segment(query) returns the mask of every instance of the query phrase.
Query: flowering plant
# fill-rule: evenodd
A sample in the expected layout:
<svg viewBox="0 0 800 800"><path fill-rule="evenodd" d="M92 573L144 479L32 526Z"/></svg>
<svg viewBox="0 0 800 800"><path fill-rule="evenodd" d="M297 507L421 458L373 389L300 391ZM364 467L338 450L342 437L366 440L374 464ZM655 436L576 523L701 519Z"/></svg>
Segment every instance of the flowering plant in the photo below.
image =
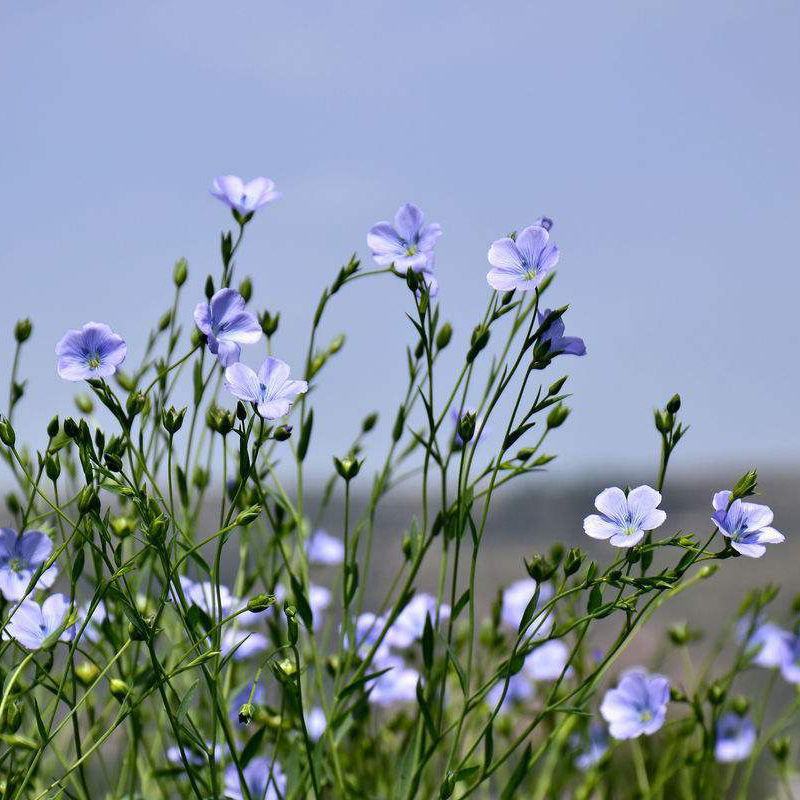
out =
<svg viewBox="0 0 800 800"><path fill-rule="evenodd" d="M532 557L490 604L475 577L491 536L491 504L507 484L524 484L553 459L542 448L568 419L566 377L543 377L567 356L586 356L584 341L564 334L567 307L545 308L560 255L548 217L489 245L489 302L466 341L458 374L440 378L440 357L455 335L440 313L434 251L443 229L410 203L367 233L374 268L365 269L355 254L338 272L317 303L304 364L280 360L279 314L251 310L252 280L233 281L246 227L279 195L271 180L220 176L211 193L230 208L236 228L221 235L221 274L208 277L192 318L181 306L189 265L175 264L173 306L150 333L140 360L131 366L126 339L106 323L90 322L65 334L55 347L57 376L82 384L77 417L53 418L35 452L18 443L13 420L26 386L19 378L21 349L33 330L27 319L17 323L8 413L0 419L0 454L16 487L6 498L11 527L0 530L0 792L3 798L263 798L672 797L746 797L768 747L777 779L787 783L791 769L786 731L799 707L796 700L769 724L764 707L733 691L740 675L752 667L800 684L800 635L766 618L775 589L751 591L737 614L730 663L717 659L702 669L664 675L642 666L618 670L620 657L662 604L710 579L723 561L769 556L767 546L783 542L768 507L748 501L758 486L754 470L710 499L708 534L667 533L669 498L662 498L669 459L686 431L677 394L654 417L662 448L654 486L605 488L584 520L584 532L602 557L559 545ZM377 431L378 415L366 416L349 449L333 458L330 478L319 496L303 488L316 417L324 414L314 392L344 340L318 345L328 305L357 279L396 278L410 321L405 393L392 415L385 455L372 470L364 459L364 440ZM377 514L386 497L411 477L418 477L419 499L398 542L376 542ZM374 580L376 545L398 551L399 568L389 584ZM681 623L669 628L670 642L687 656L697 632ZM418 590L424 566L439 573L429 592ZM341 500L342 515L323 530L317 522ZM191 371L193 390L186 395L182 372Z"/></svg>

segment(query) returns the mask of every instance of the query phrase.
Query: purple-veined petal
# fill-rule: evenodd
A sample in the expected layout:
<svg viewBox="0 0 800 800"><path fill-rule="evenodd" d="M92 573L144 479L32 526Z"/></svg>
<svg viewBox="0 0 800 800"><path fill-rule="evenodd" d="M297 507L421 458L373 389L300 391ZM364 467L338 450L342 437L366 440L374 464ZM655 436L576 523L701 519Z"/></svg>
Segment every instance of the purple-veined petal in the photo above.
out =
<svg viewBox="0 0 800 800"><path fill-rule="evenodd" d="M605 540L619 533L620 528L617 524L600 515L593 514L586 517L583 523L584 532L589 536L595 539Z"/></svg>
<svg viewBox="0 0 800 800"><path fill-rule="evenodd" d="M634 520L642 520L661 503L662 498L660 493L648 486L644 485L632 489L628 494L627 499L628 509Z"/></svg>
<svg viewBox="0 0 800 800"><path fill-rule="evenodd" d="M24 533L17 542L17 551L23 560L31 564L38 565L46 561L51 555L53 548L52 542L48 536L40 531L31 530Z"/></svg>
<svg viewBox="0 0 800 800"><path fill-rule="evenodd" d="M732 492L725 490L714 494L712 501L713 508L717 511L725 512L727 510Z"/></svg>
<svg viewBox="0 0 800 800"><path fill-rule="evenodd" d="M417 245L421 251L426 252L433 250L437 240L442 234L442 229L440 224L436 223L431 223L423 226L419 233L419 237Z"/></svg>
<svg viewBox="0 0 800 800"><path fill-rule="evenodd" d="M201 332L207 335L211 334L211 315L209 303L206 300L197 304L194 311L194 318L196 325Z"/></svg>
<svg viewBox="0 0 800 800"><path fill-rule="evenodd" d="M282 360L272 356L268 356L259 368L258 373L258 378L265 388L264 397L268 399L272 399L276 397L289 376L290 372L290 368L288 364Z"/></svg>
<svg viewBox="0 0 800 800"><path fill-rule="evenodd" d="M256 372L246 365L238 362L227 367L225 371L225 387L236 397L247 402L258 403L261 399L260 381Z"/></svg>
<svg viewBox="0 0 800 800"><path fill-rule="evenodd" d="M640 529L632 533L627 533L619 531L609 538L609 542L612 546L623 548L631 547L640 542L644 536L644 530Z"/></svg>
<svg viewBox="0 0 800 800"><path fill-rule="evenodd" d="M275 420L288 414L291 407L290 401L281 398L272 400L260 402L257 406L257 411L260 416L268 420Z"/></svg>
<svg viewBox="0 0 800 800"><path fill-rule="evenodd" d="M422 225L424 217L420 209L412 203L404 203L398 210L395 215L394 222L394 226L400 237L408 243L416 243L418 234Z"/></svg>
<svg viewBox="0 0 800 800"><path fill-rule="evenodd" d="M406 254L407 247L391 224L385 221L377 224L371 228L367 235L367 243L377 264L381 266L387 266L395 261L395 259Z"/></svg>
<svg viewBox="0 0 800 800"><path fill-rule="evenodd" d="M539 258L549 239L549 234L545 229L539 226L530 226L523 229L517 236L516 241L516 245L522 257L526 269L533 269L539 267Z"/></svg>
<svg viewBox="0 0 800 800"><path fill-rule="evenodd" d="M628 503L624 493L619 487L610 487L598 494L595 500L595 506L602 514L615 520L624 521L628 512Z"/></svg>
<svg viewBox="0 0 800 800"><path fill-rule="evenodd" d="M213 339L215 347L212 347L212 340L209 338L209 349L216 354L221 365L226 368L231 365L239 361L241 354L241 349L240 345L234 342Z"/></svg>
<svg viewBox="0 0 800 800"><path fill-rule="evenodd" d="M756 542L762 544L775 544L785 542L785 536L774 528L768 526L762 528L756 532L755 539Z"/></svg>
<svg viewBox="0 0 800 800"><path fill-rule="evenodd" d="M732 547L742 555L753 558L760 558L766 553L766 547L763 545L755 543L744 543L731 539L730 542Z"/></svg>
<svg viewBox="0 0 800 800"><path fill-rule="evenodd" d="M511 271L518 273L524 272L524 266L521 254L515 242L510 237L505 237L494 241L490 246L487 256L489 263L498 270Z"/></svg>

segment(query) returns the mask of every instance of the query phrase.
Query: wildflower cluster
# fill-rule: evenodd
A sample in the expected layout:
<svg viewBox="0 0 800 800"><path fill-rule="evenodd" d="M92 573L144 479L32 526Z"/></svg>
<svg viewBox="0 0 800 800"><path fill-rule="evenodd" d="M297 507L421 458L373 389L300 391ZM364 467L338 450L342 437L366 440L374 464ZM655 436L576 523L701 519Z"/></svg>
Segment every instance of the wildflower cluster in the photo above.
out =
<svg viewBox="0 0 800 800"><path fill-rule="evenodd" d="M440 378L440 355L459 338L442 316L434 252L443 229L409 202L367 232L371 269L353 255L324 290L313 314L305 361L291 366L276 356L281 314L252 308L253 279L233 282L246 229L263 209L280 196L271 180L220 176L210 193L229 208L236 227L221 234L221 269L193 299L194 318L182 307L190 269L183 259L173 269L174 299L131 364L127 340L107 323L89 322L68 332L55 346L57 376L80 384L75 416L52 418L34 452L17 441L13 421L26 387L19 377L21 348L33 333L30 320L18 322L7 414L0 419L0 453L14 487L5 500L11 527L0 528L0 798L307 798L722 797L732 784L745 798L765 750L772 752L775 778L786 784L793 769L786 732L797 714L798 699L775 721L734 686L745 670L770 670L788 684L800 684L800 634L794 617L779 624L766 614L777 592L771 588L749 592L740 608L731 640L714 646L717 658L680 676L660 664L616 670L619 658L663 603L711 578L718 566L745 571L737 557L758 558L784 540L768 507L748 501L758 488L755 471L712 497L708 535L685 532L657 536L669 523L669 496L662 496L670 457L686 431L677 394L654 417L662 448L654 486L604 488L583 521L586 543L604 557L560 545L520 560L520 572L492 598L475 577L491 536L493 502L509 483L526 492L530 479L555 457L543 449L569 417L565 377L543 374L588 351L582 339L565 334L566 306L544 307L561 256L547 216L489 245L488 304L466 337L458 374ZM322 491L309 494L305 472L317 420L337 413L316 402L315 390L345 341L341 334L320 346L327 307L355 280L397 279L396 316L410 321L405 390L384 432L377 414L367 414L348 449L334 456ZM378 536L380 505L406 485L412 501L405 529L392 542ZM700 635L686 623L669 628L669 641L687 657ZM385 457L368 464L363 443L379 433L387 440ZM388 582L375 564L393 550L399 567ZM439 577L425 592L418 587L430 566Z"/></svg>

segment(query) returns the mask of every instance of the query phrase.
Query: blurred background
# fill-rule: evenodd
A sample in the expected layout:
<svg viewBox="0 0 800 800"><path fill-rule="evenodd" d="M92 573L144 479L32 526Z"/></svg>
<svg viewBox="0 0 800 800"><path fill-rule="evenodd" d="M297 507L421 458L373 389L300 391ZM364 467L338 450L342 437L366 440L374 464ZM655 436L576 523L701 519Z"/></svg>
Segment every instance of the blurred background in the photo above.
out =
<svg viewBox="0 0 800 800"><path fill-rule="evenodd" d="M73 389L56 378L53 347L64 331L90 319L108 322L129 341L129 359L139 361L148 328L170 304L172 263L184 255L191 265L183 313L188 327L207 273L219 274L218 235L231 224L227 210L207 193L213 176L222 173L273 177L285 197L256 215L238 260L237 275L254 277L254 307L282 313L276 352L298 370L318 294L354 250L367 264L366 231L410 200L445 229L437 249L443 315L457 330L443 367L454 377L470 332L486 304L487 245L494 239L549 214L562 255L551 304L571 303L566 327L587 341L588 358L561 360L551 373L570 367L573 415L547 448L560 454L546 475L531 479L498 510L496 542L513 544L493 563L486 590L520 572L521 557L552 538L580 541L580 521L605 485L653 482L658 461L651 411L679 390L691 429L675 455L664 507L687 527L707 530L711 492L759 464L766 501L777 509L776 524L792 540L798 519L797 330L800 107L797 98L799 5L787 0L753 0L589 3L408 1L404 3L173 2L110 4L34 0L0 10L0 87L3 96L0 266L3 278L0 330L10 332L16 319L30 314L35 324L21 373L28 390L16 416L20 438L39 444L51 413L71 414ZM328 473L331 454L344 452L365 413L385 409L376 439L383 445L405 378L408 296L402 282L386 279L360 282L336 298L323 327L322 341L346 331L348 342L319 385L310 473L320 480ZM747 581L776 576L781 563L789 576L799 550L789 543L790 558L734 565ZM7 381L13 347L9 336L0 355L0 374ZM385 529L398 537L408 513ZM263 352L252 347L244 357L255 365Z"/></svg>

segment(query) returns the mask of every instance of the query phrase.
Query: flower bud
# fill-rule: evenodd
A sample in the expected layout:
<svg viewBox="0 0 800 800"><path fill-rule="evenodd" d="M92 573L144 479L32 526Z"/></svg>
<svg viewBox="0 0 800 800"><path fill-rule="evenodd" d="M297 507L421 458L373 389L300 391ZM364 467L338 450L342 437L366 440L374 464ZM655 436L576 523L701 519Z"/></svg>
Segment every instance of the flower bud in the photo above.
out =
<svg viewBox="0 0 800 800"><path fill-rule="evenodd" d="M129 693L129 686L125 681L118 678L112 678L109 682L109 691L118 701L122 702Z"/></svg>
<svg viewBox="0 0 800 800"><path fill-rule="evenodd" d="M93 486L85 486L78 495L78 510L83 515L93 512L99 512L101 505L97 492Z"/></svg>
<svg viewBox="0 0 800 800"><path fill-rule="evenodd" d="M691 640L691 635L688 626L684 621L680 623L676 623L668 628L667 633L670 640L674 645L681 646L686 644Z"/></svg>
<svg viewBox="0 0 800 800"><path fill-rule="evenodd" d="M348 482L357 476L360 470L361 464L357 459L348 457L341 459L334 457L333 459L336 470L340 477Z"/></svg>
<svg viewBox="0 0 800 800"><path fill-rule="evenodd" d="M530 560L526 559L524 561L528 575L538 583L542 583L548 580L555 572L556 566L550 562L543 556L539 554L535 554Z"/></svg>
<svg viewBox="0 0 800 800"><path fill-rule="evenodd" d="M49 453L45 459L45 469L48 479L55 483L60 476L61 468L59 457L56 453Z"/></svg>
<svg viewBox="0 0 800 800"><path fill-rule="evenodd" d="M569 408L558 402L548 414L546 422L548 430L554 429L560 427L568 417L570 412Z"/></svg>
<svg viewBox="0 0 800 800"><path fill-rule="evenodd" d="M129 417L132 419L139 415L144 409L147 403L147 399L145 395L139 392L132 392L128 397L126 403L126 409Z"/></svg>
<svg viewBox="0 0 800 800"><path fill-rule="evenodd" d="M172 276L174 285L179 288L186 282L188 275L188 261L182 257L176 261L173 270L173 274Z"/></svg>
<svg viewBox="0 0 800 800"><path fill-rule="evenodd" d="M582 551L578 548L571 548L568 552L564 560L563 567L565 576L570 576L576 573L580 568L584 557Z"/></svg>
<svg viewBox="0 0 800 800"><path fill-rule="evenodd" d="M246 606L251 613L259 613L264 611L276 603L276 599L275 595L265 593L261 593L249 599Z"/></svg>
<svg viewBox="0 0 800 800"><path fill-rule="evenodd" d="M63 430L66 435L73 440L77 438L79 434L79 427L76 421L71 417L67 417L64 422Z"/></svg>
<svg viewBox="0 0 800 800"><path fill-rule="evenodd" d="M675 394L668 402L666 405L666 409L669 414L675 415L679 410L681 406L681 399L679 394Z"/></svg>
<svg viewBox="0 0 800 800"><path fill-rule="evenodd" d="M161 514L152 519L146 527L146 538L149 544L157 548L162 546L166 539L166 534L169 527L169 520L165 515Z"/></svg>
<svg viewBox="0 0 800 800"><path fill-rule="evenodd" d="M237 516L235 521L235 525L242 527L246 526L257 520L261 513L261 505L255 504L240 512Z"/></svg>
<svg viewBox="0 0 800 800"><path fill-rule="evenodd" d="M4 720L2 720L3 733L12 734L16 733L20 726L22 721L24 707L20 700L14 699L7 707Z"/></svg>
<svg viewBox="0 0 800 800"><path fill-rule="evenodd" d="M172 405L170 408L162 412L162 423L167 432L173 435L182 427L187 408L185 407L179 410L175 409Z"/></svg>
<svg viewBox="0 0 800 800"><path fill-rule="evenodd" d="M467 362L471 363L477 356L487 345L490 337L490 332L488 328L482 325L479 325L474 328L471 338L471 347L467 354Z"/></svg>
<svg viewBox="0 0 800 800"><path fill-rule="evenodd" d="M18 321L15 326L14 332L15 340L20 344L26 341L31 336L32 330L32 323L30 319L25 318Z"/></svg>
<svg viewBox="0 0 800 800"><path fill-rule="evenodd" d="M215 292L213 279L211 275L208 275L205 282L204 291L206 298L210 301L213 296Z"/></svg>
<svg viewBox="0 0 800 800"><path fill-rule="evenodd" d="M256 711L255 706L251 703L248 702L241 705L238 714L238 720L241 725L249 725L252 721L254 715Z"/></svg>
<svg viewBox="0 0 800 800"><path fill-rule="evenodd" d="M276 428L273 434L274 440L281 442L288 440L291 436L293 429L292 425L283 425Z"/></svg>
<svg viewBox="0 0 800 800"><path fill-rule="evenodd" d="M46 430L49 438L51 439L58 435L59 429L59 419L56 414L49 422Z"/></svg>
<svg viewBox="0 0 800 800"><path fill-rule="evenodd" d="M558 394L564 385L568 378L568 376L564 376L560 378L551 385L548 390L548 397L554 396Z"/></svg>
<svg viewBox="0 0 800 800"><path fill-rule="evenodd" d="M209 484L210 478L208 471L197 465L192 472L192 485L197 489L201 491L205 489Z"/></svg>
<svg viewBox="0 0 800 800"><path fill-rule="evenodd" d="M458 435L462 443L468 443L473 437L475 432L476 416L473 412L467 411L459 417L457 428Z"/></svg>
<svg viewBox="0 0 800 800"><path fill-rule="evenodd" d="M364 418L362 422L362 433L367 433L373 430L378 420L378 412L373 412Z"/></svg>
<svg viewBox="0 0 800 800"><path fill-rule="evenodd" d="M15 432L9 420L4 417L0 417L0 441L9 448L13 447L16 439Z"/></svg>
<svg viewBox="0 0 800 800"><path fill-rule="evenodd" d="M670 413L662 410L654 410L654 416L655 426L658 431L663 434L668 433L672 428L674 424L674 418Z"/></svg>
<svg viewBox="0 0 800 800"><path fill-rule="evenodd" d="M726 690L722 684L715 682L709 688L707 692L707 698L712 705L719 705L724 702L726 695Z"/></svg>
<svg viewBox="0 0 800 800"><path fill-rule="evenodd" d="M790 751L790 740L788 736L783 736L769 741L769 748L774 758L780 763L784 763L787 761Z"/></svg>
<svg viewBox="0 0 800 800"><path fill-rule="evenodd" d="M263 333L264 331L265 336L269 338L275 334L278 328L280 319L280 312L273 316L267 311L265 311L259 316L259 320Z"/></svg>
<svg viewBox="0 0 800 800"><path fill-rule="evenodd" d="M240 282L238 290L243 299L248 303L252 296L253 288L252 281L250 277L246 277Z"/></svg>
<svg viewBox="0 0 800 800"><path fill-rule="evenodd" d="M110 526L113 533L121 539L133 534L136 530L136 522L134 519L123 516L118 517L112 517L110 520Z"/></svg>
<svg viewBox="0 0 800 800"><path fill-rule="evenodd" d="M678 688L674 686L670 688L670 699L674 702L687 702L687 695L683 691Z"/></svg>
<svg viewBox="0 0 800 800"><path fill-rule="evenodd" d="M453 332L452 326L449 322L445 322L439 330L436 336L435 342L437 350L441 350L447 347L452 338Z"/></svg>
<svg viewBox="0 0 800 800"><path fill-rule="evenodd" d="M731 706L734 712L741 717L748 713L750 705L750 699L743 695L738 695L732 700Z"/></svg>
<svg viewBox="0 0 800 800"><path fill-rule="evenodd" d="M5 498L6 506L8 510L12 515L16 515L20 513L21 509L20 503L15 493L9 492Z"/></svg>
<svg viewBox="0 0 800 800"><path fill-rule="evenodd" d="M88 661L83 661L75 669L76 676L83 686L87 686L91 685L96 680L100 673L100 668L93 663Z"/></svg>

